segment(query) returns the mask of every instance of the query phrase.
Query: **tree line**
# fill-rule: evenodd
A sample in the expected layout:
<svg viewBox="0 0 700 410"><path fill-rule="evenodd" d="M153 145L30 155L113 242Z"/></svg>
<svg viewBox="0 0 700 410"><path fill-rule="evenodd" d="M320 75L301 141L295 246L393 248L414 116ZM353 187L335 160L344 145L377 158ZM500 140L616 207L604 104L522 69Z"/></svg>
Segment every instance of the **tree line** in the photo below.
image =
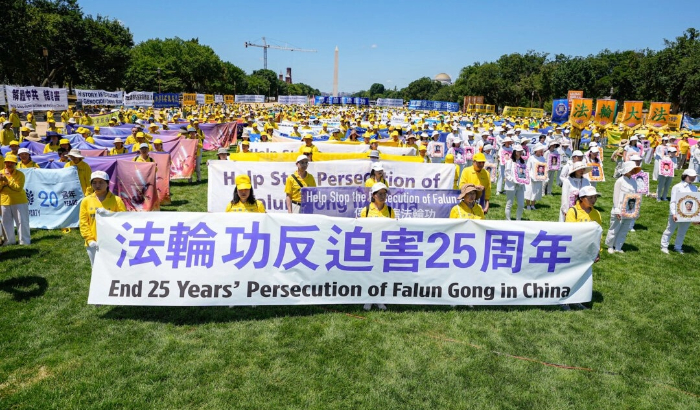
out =
<svg viewBox="0 0 700 410"><path fill-rule="evenodd" d="M115 90L119 89L170 92L193 92L215 94L253 94L270 96L285 95L319 95L320 91L304 84L289 84L280 80L273 70L256 70L249 75L231 62L221 60L211 47L201 44L198 39L151 39L135 45L131 31L120 21L99 15L95 17L83 13L77 0L2 0L5 24L0 34L0 84L47 86L55 84L72 89L77 88Z"/></svg>
<svg viewBox="0 0 700 410"><path fill-rule="evenodd" d="M485 96L485 102L500 107L506 106L539 107L551 112L553 99L566 97L569 90L584 90L584 97L599 98L608 97L620 101L631 100L671 102L674 112L685 112L694 116L700 116L700 31L690 27L674 40L664 40L664 48L658 51L649 49L618 51L603 50L597 54L584 57L559 54L553 55L532 51L504 55L494 62L478 62L463 68L452 85L445 85L425 77L415 80L402 89L387 90L381 83L372 84L369 89L353 94L358 97L381 98L394 98L462 102L464 96Z"/></svg>

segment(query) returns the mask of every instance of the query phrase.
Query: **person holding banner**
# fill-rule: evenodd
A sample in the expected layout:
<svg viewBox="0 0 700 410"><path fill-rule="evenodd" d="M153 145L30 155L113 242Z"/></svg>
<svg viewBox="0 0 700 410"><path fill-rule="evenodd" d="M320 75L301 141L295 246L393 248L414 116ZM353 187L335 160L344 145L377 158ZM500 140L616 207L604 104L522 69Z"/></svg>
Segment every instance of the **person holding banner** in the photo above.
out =
<svg viewBox="0 0 700 410"><path fill-rule="evenodd" d="M90 166L85 162L83 161L84 157L78 149L71 149L67 156L71 160L65 164L64 168L67 168L73 166L77 168L79 180L84 194L86 196L89 194L91 189L90 184L90 177L92 173Z"/></svg>
<svg viewBox="0 0 700 410"><path fill-rule="evenodd" d="M82 127L79 127L76 131L76 133L80 134L87 143L93 144L95 143L94 139L90 136L90 130L86 128Z"/></svg>
<svg viewBox="0 0 700 410"><path fill-rule="evenodd" d="M140 154L135 157L134 156L133 162L149 163L153 163L154 159L149 156L149 145L146 143L142 143L139 147L139 153Z"/></svg>
<svg viewBox="0 0 700 410"><path fill-rule="evenodd" d="M360 217L365 218L381 217L392 218L396 218L394 210L386 204L389 191L388 187L383 182L376 182L371 189L371 202L364 208L361 211Z"/></svg>
<svg viewBox="0 0 700 410"><path fill-rule="evenodd" d="M307 172L309 161L305 155L302 154L297 157L296 161L297 171L296 171L286 179L285 184L286 204L288 213L300 213L301 203L301 189L304 187L316 187L316 183L315 178L311 174Z"/></svg>
<svg viewBox="0 0 700 410"><path fill-rule="evenodd" d="M677 230L676 238L674 248L677 253L683 254L682 245L687 231L690 226L691 222L677 222L677 203L683 194L692 193L697 193L699 189L693 184L697 177L696 170L688 169L683 172L681 178L681 182L675 185L671 190L670 211L667 227L663 233L661 240L661 252L668 254L669 252L668 248L671 236Z"/></svg>
<svg viewBox="0 0 700 410"><path fill-rule="evenodd" d="M166 152L163 147L163 142L162 140L158 138L153 141L153 151L156 152Z"/></svg>
<svg viewBox="0 0 700 410"><path fill-rule="evenodd" d="M47 131L46 135L49 140L47 144L45 146L43 152L45 154L52 152L56 152L60 147L59 140L60 142L60 136L58 133L51 131Z"/></svg>
<svg viewBox="0 0 700 410"><path fill-rule="evenodd" d="M263 202L255 198L250 178L247 174L236 175L235 181L236 185L234 189L233 198L231 202L227 206L225 212L243 212L266 213L265 206Z"/></svg>
<svg viewBox="0 0 700 410"><path fill-rule="evenodd" d="M477 193L477 198L483 209L483 213L487 215L489 208L489 204L491 193L491 180L489 172L484 169L486 158L483 153L476 153L473 158L473 165L464 169L461 175L459 183L460 187L470 183L482 188Z"/></svg>
<svg viewBox="0 0 700 410"><path fill-rule="evenodd" d="M25 148L21 148L18 150L18 154L20 161L17 165L17 169L39 168L39 165L32 161L29 149Z"/></svg>
<svg viewBox="0 0 700 410"><path fill-rule="evenodd" d="M80 233L83 238L90 261L93 266L95 254L98 248L97 240L96 221L95 214L97 209L105 209L112 212L126 212L126 208L123 201L120 197L109 192L109 177L107 173L103 171L96 171L90 175L90 182L92 193L84 197L80 205Z"/></svg>
<svg viewBox="0 0 700 410"><path fill-rule="evenodd" d="M460 203L456 205L451 209L449 218L454 219L470 219L481 220L485 219L483 208L476 201L478 195L480 195L483 187L469 183L462 185L459 197Z"/></svg>
<svg viewBox="0 0 700 410"><path fill-rule="evenodd" d="M522 178L516 178L516 168L520 167L527 167L527 162L522 158L524 151L522 145L515 145L510 160L506 163L505 170L505 191L506 195L505 216L506 220L511 220L511 211L514 200L517 200L516 220L521 220L524 207L525 184L529 183Z"/></svg>
<svg viewBox="0 0 700 410"><path fill-rule="evenodd" d="M4 168L0 174L0 207L2 215L2 224L6 234L6 245L16 245L15 224L19 235L19 241L20 245L31 245L30 233L28 199L24 188L25 180L25 174L17 170L17 164L18 160L17 156L11 153L7 153L4 159Z"/></svg>
<svg viewBox="0 0 700 410"><path fill-rule="evenodd" d="M377 183L381 183L387 186L388 185L384 177L384 169L382 163L377 162L372 165L372 169L371 169L369 178L365 181L365 187L371 188Z"/></svg>
<svg viewBox="0 0 700 410"><path fill-rule="evenodd" d="M658 176L657 195L657 202L669 200L668 196L668 191L672 182L674 173L673 170L677 169L677 162L676 153L677 151L675 147L672 146L667 148L667 154L662 158L660 162L667 161L661 166L674 168L666 171L670 173L669 177L662 174L661 170ZM669 162L673 164L669 166Z"/></svg>
<svg viewBox="0 0 700 410"><path fill-rule="evenodd" d="M305 134L303 138L304 144L299 149L297 153L302 154L304 149L309 147L312 151L312 153L319 153L319 151L317 147L313 144L313 136L310 134Z"/></svg>
<svg viewBox="0 0 700 410"><path fill-rule="evenodd" d="M114 155L118 155L127 153L127 149L124 146L124 144L121 138L118 137L113 140L114 147L110 149L108 155L112 156Z"/></svg>
<svg viewBox="0 0 700 410"><path fill-rule="evenodd" d="M634 161L628 161L624 163L622 170L622 176L617 179L614 186L613 199L609 229L606 236L605 243L608 248L608 254L623 253L622 247L631 228L634 218L624 218L620 215L626 204L624 202L625 194L636 194L637 190L636 182L631 176L641 171L641 167L637 166Z"/></svg>

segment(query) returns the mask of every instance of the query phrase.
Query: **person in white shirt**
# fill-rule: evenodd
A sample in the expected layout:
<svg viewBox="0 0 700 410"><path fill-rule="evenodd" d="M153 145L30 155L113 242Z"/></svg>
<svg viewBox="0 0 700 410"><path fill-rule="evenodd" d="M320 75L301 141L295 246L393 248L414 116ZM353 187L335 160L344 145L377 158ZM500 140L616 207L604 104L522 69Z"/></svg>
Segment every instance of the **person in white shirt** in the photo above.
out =
<svg viewBox="0 0 700 410"><path fill-rule="evenodd" d="M608 248L608 253L624 253L622 247L631 228L634 218L623 218L621 214L623 208L626 204L623 203L625 194L629 193L633 194L637 192L637 188L636 181L631 176L641 171L641 167L637 166L634 161L628 161L624 163L622 170L622 176L616 180L614 188L613 199L609 229L606 236L605 243Z"/></svg>
<svg viewBox="0 0 700 410"><path fill-rule="evenodd" d="M545 188L544 195L553 195L553 186L558 183L559 177L560 169L554 170L548 170L548 182ZM544 156L546 164L549 164L549 158L552 153L557 151L560 145L558 141L554 140L549 142Z"/></svg>
<svg viewBox="0 0 700 410"><path fill-rule="evenodd" d="M583 176L592 170L585 162L579 159L579 160L571 163L569 172L569 166L567 166L567 174L561 174L562 185L561 202L559 216L559 222L564 222L569 208L574 205L579 192L584 186L590 186L590 181Z"/></svg>
<svg viewBox="0 0 700 410"><path fill-rule="evenodd" d="M528 210L535 210L535 203L542 198L544 186L547 183L547 179L543 180L537 180L538 167L542 167L546 162L544 155L545 147L544 145L538 144L532 150L532 152L527 162L528 164L528 170L530 179L530 183L526 185L525 196ZM545 168L542 172L546 172L546 165Z"/></svg>
<svg viewBox="0 0 700 410"><path fill-rule="evenodd" d="M512 154L512 147L513 141L510 136L506 136L502 141L502 144L499 150L497 155L498 167L498 174L496 194L498 195L503 193L503 189L505 168L505 163L506 161L502 162L501 160L502 152L507 152ZM513 133L510 130L509 133Z"/></svg>
<svg viewBox="0 0 700 410"><path fill-rule="evenodd" d="M692 222L677 222L677 202L681 200L684 194L698 192L697 187L693 183L696 179L697 175L696 170L688 169L683 172L680 183L676 184L671 191L670 212L667 226L661 238L661 252L668 254L669 252L668 248L671 236L677 230L674 248L679 254L683 254L682 245L687 231ZM697 203L693 201L686 201L680 205L691 212L693 206L698 207Z"/></svg>
<svg viewBox="0 0 700 410"><path fill-rule="evenodd" d="M486 163L496 164L497 159L493 149L492 145L487 143L483 146L482 151L486 158Z"/></svg>
<svg viewBox="0 0 700 410"><path fill-rule="evenodd" d="M696 144L691 148L690 153L689 169L693 169L696 173L700 173L700 145Z"/></svg>
<svg viewBox="0 0 700 410"><path fill-rule="evenodd" d="M565 163L562 160L562 168L560 174L560 180L562 186L565 179L568 178L571 171L571 168L575 162L583 161L584 157L584 152L577 150L570 154L570 160Z"/></svg>
<svg viewBox="0 0 700 410"><path fill-rule="evenodd" d="M625 150L623 158L624 162L628 162L631 156L636 154L641 156L641 150L639 146L639 139L638 135L635 135L630 138L629 143L625 148Z"/></svg>
<svg viewBox="0 0 700 410"><path fill-rule="evenodd" d="M668 201L668 191L671 185L674 176L667 176L661 175L661 171L659 171L658 179L657 192L657 202L664 201ZM676 148L672 146L667 148L667 154L662 158L660 162L663 162L664 160L672 162L672 170L675 170L677 167ZM666 166L667 163L663 165Z"/></svg>
<svg viewBox="0 0 700 410"><path fill-rule="evenodd" d="M659 164L662 158L667 155L667 150L668 138L664 136L662 140L661 144L656 147L654 153L654 165L652 177L652 180L657 181L659 173Z"/></svg>
<svg viewBox="0 0 700 410"><path fill-rule="evenodd" d="M527 162L522 158L523 148L519 145L514 145L512 156L505 166L505 192L507 198L505 208L505 214L506 220L511 220L511 211L514 200L517 200L516 220L521 220L524 207L524 202L525 186L530 182L523 172L520 178L516 180L518 165L527 168Z"/></svg>
<svg viewBox="0 0 700 410"><path fill-rule="evenodd" d="M560 187L562 186L562 180L568 176L564 171L569 163L572 156L572 152L570 146L570 142L565 141L561 141L561 147L557 150L560 156L560 161L561 167L558 181L557 181Z"/></svg>

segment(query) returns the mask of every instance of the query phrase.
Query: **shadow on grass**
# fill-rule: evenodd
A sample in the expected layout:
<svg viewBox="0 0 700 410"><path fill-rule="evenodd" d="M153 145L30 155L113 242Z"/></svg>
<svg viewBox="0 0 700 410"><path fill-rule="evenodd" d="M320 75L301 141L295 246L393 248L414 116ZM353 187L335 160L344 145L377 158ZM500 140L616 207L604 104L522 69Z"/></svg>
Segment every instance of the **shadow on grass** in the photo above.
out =
<svg viewBox="0 0 700 410"><path fill-rule="evenodd" d="M647 231L648 229L648 227L646 226L635 222L634 227L635 231Z"/></svg>
<svg viewBox="0 0 700 410"><path fill-rule="evenodd" d="M40 253L41 252L37 249L30 248L26 245L21 245L14 248L6 249L8 248L4 247L0 251L0 261L3 261L20 258L30 258Z"/></svg>
<svg viewBox="0 0 700 410"><path fill-rule="evenodd" d="M547 209L551 208L551 206L545 203L539 202L535 205L536 209Z"/></svg>
<svg viewBox="0 0 700 410"><path fill-rule="evenodd" d="M63 238L63 235L52 234L48 235L39 237L33 237L31 241L32 243L33 244L44 241L50 240L54 240Z"/></svg>
<svg viewBox="0 0 700 410"><path fill-rule="evenodd" d="M689 253L696 254L698 253L698 251L695 247L688 245L683 245L683 249L685 253Z"/></svg>
<svg viewBox="0 0 700 410"><path fill-rule="evenodd" d="M172 203L166 206L172 207L175 207L187 204L190 202L187 200L174 200L170 202Z"/></svg>
<svg viewBox="0 0 700 410"><path fill-rule="evenodd" d="M25 277L12 278L0 281L0 291L10 293L15 301L23 301L38 297L43 295L48 287L48 282L44 277L34 276L23 276Z"/></svg>
<svg viewBox="0 0 700 410"><path fill-rule="evenodd" d="M202 180L198 182L196 180L196 174L195 177L191 183L188 179L185 179L171 180L170 184L175 186L181 187L194 186L205 185L207 184L207 180L206 178L202 178Z"/></svg>
<svg viewBox="0 0 700 410"><path fill-rule="evenodd" d="M622 250L626 252L638 252L639 250L640 249L636 246L625 243L623 246ZM635 228L636 230L636 226L635 224Z"/></svg>

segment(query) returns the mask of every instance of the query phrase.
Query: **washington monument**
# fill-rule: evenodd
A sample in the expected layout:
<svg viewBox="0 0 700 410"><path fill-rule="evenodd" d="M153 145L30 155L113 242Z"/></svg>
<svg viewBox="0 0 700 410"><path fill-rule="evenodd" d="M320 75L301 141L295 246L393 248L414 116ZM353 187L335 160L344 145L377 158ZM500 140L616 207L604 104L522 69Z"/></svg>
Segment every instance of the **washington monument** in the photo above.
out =
<svg viewBox="0 0 700 410"><path fill-rule="evenodd" d="M338 48L337 45L335 49L334 64L334 68L333 87L333 91L332 95L335 97L339 96L338 95Z"/></svg>

